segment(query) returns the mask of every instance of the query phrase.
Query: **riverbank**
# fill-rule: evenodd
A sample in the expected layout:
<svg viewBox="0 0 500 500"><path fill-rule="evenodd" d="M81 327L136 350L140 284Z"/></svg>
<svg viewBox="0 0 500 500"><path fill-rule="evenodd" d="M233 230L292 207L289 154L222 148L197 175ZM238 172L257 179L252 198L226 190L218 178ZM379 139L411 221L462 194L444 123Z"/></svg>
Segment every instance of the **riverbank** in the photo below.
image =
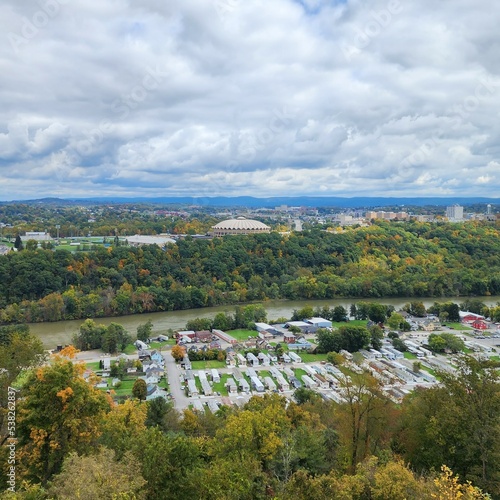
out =
<svg viewBox="0 0 500 500"><path fill-rule="evenodd" d="M95 319L96 323L107 325L114 323L121 324L134 338L138 326L151 320L153 324L153 335L166 334L169 329L175 330L183 329L188 321L195 318L214 318L218 312L234 313L235 306L224 305L215 307L191 309L163 312L147 313L124 316ZM295 309L300 309L305 306L320 307L327 305L333 307L340 305L349 308L351 304L361 302L375 302L394 306L397 310L409 302L417 300L423 302L427 308L435 302L443 302L452 301L456 303L462 303L467 297L448 297L440 298L430 297L418 298L402 297L404 298L356 299L304 300L275 300L263 302L269 321L281 317L291 317ZM49 323L37 323L29 325L31 332L39 337L47 349L52 349L56 346L70 343L73 336L79 329L84 320L74 320ZM481 300L491 307L500 301L500 296L475 297Z"/></svg>

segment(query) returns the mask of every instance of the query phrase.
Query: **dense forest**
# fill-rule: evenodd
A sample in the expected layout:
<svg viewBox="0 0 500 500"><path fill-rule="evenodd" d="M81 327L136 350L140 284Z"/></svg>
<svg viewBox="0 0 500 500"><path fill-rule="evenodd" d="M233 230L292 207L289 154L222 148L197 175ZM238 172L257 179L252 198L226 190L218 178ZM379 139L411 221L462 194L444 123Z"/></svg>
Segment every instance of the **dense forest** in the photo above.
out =
<svg viewBox="0 0 500 500"><path fill-rule="evenodd" d="M500 294L500 232L498 227L486 223L434 224L413 222L396 224L378 222L367 228L356 228L336 233L314 230L283 236L277 233L243 236L231 236L209 240L188 238L163 249L154 245L137 248L118 246L75 254L62 250L25 250L0 256L0 322L5 323L19 323L120 315L153 311L175 310L280 298L301 299L408 297L479 296Z"/></svg>
<svg viewBox="0 0 500 500"><path fill-rule="evenodd" d="M116 405L107 393L97 390L83 378L84 365L73 362L74 349L68 348L46 365L40 342L26 331L12 329L1 339L0 358L9 368L2 376L2 407L15 412L15 428L8 427L7 411L0 412L0 427L3 445L0 450L0 491L15 488L15 493L5 492L1 498L21 499L154 500L158 499L243 500L273 499L278 500L340 500L487 499L480 489L495 499L500 498L500 384L497 364L465 356L457 359L457 373L440 373L442 384L430 389L417 389L398 406L385 397L379 382L367 373L354 373L340 385L343 403L324 401L316 392L299 388L291 401L277 394L251 398L243 407L223 407L214 414L185 410L181 414L162 398L142 402L139 397ZM34 366L19 379L18 374L29 365ZM16 461L14 470L9 463L13 455ZM19 350L21 343L30 347Z"/></svg>

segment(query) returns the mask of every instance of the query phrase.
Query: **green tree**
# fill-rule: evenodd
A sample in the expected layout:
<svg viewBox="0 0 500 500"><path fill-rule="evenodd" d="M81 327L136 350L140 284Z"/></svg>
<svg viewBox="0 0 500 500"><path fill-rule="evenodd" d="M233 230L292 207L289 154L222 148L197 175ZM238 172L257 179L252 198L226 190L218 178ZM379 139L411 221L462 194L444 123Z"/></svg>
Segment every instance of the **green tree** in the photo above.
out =
<svg viewBox="0 0 500 500"><path fill-rule="evenodd" d="M344 401L338 408L337 421L339 435L343 450L343 454L350 471L354 472L357 464L368 456L377 452L383 441L390 426L392 404L383 394L380 382L369 374L365 372L359 374L355 373L351 376L340 379L339 391Z"/></svg>
<svg viewBox="0 0 500 500"><path fill-rule="evenodd" d="M469 298L464 301L464 302L460 304L460 309L463 311L471 312L472 313L482 315L484 310L487 306L479 299Z"/></svg>
<svg viewBox="0 0 500 500"><path fill-rule="evenodd" d="M348 320L347 310L342 306L336 306L333 311L331 315L331 317L332 321L337 322L344 322Z"/></svg>
<svg viewBox="0 0 500 500"><path fill-rule="evenodd" d="M207 455L201 447L201 443L191 438L181 435L165 434L155 427L148 429L142 433L136 444L135 454L142 463L142 475L147 482L146 493L147 500L161 500L165 499L182 500L189 498L197 498L200 486L199 481L199 473Z"/></svg>
<svg viewBox="0 0 500 500"><path fill-rule="evenodd" d="M17 386L16 379L26 370L43 364L47 358L46 352L42 343L38 337L30 334L28 328L17 327L4 327L4 335L0 334L0 371L0 442L3 442L4 437L8 435L7 427L8 401L9 395L13 396L15 392L7 390L10 387ZM14 395L18 398L19 394Z"/></svg>
<svg viewBox="0 0 500 500"><path fill-rule="evenodd" d="M387 320L387 324L391 329L395 330L399 330L403 329L401 327L404 321L405 321L404 317L400 314L395 312L393 312L389 318Z"/></svg>
<svg viewBox="0 0 500 500"><path fill-rule="evenodd" d="M386 319L387 311L387 306L382 304L374 303L370 303L368 309L368 318L373 321L377 323L384 323Z"/></svg>
<svg viewBox="0 0 500 500"><path fill-rule="evenodd" d="M342 339L343 346L342 348L350 352L355 352L361 349L366 348L370 345L371 337L369 332L366 327L358 326L341 326L338 330L339 334Z"/></svg>
<svg viewBox="0 0 500 500"><path fill-rule="evenodd" d="M102 345L101 347L104 352L114 353L125 350L126 347L131 341L130 335L126 332L123 326L116 323L112 323L107 327L102 339Z"/></svg>
<svg viewBox="0 0 500 500"><path fill-rule="evenodd" d="M403 311L404 310L413 316L420 317L425 317L427 313L426 309L423 303L419 301L413 301L407 304L403 307Z"/></svg>
<svg viewBox="0 0 500 500"><path fill-rule="evenodd" d="M434 352L443 352L447 350L455 353L462 352L465 347L464 341L457 336L449 333L443 333L439 334L431 333L428 339L428 345L430 349Z"/></svg>
<svg viewBox="0 0 500 500"><path fill-rule="evenodd" d="M399 338L395 338L392 340L392 344L394 348L402 352L404 352L408 351L408 347L407 347L405 342Z"/></svg>
<svg viewBox="0 0 500 500"><path fill-rule="evenodd" d="M377 325L372 325L372 326L368 328L370 335L370 340L371 346L373 349L380 350L382 347L383 334L383 330Z"/></svg>
<svg viewBox="0 0 500 500"><path fill-rule="evenodd" d="M19 234L17 234L15 240L14 244L14 248L15 248L19 251L23 250L23 244L21 238Z"/></svg>
<svg viewBox="0 0 500 500"><path fill-rule="evenodd" d="M297 404L301 405L305 403L310 402L319 398L321 398L319 394L312 390L304 387L300 387L294 391L293 397Z"/></svg>
<svg viewBox="0 0 500 500"><path fill-rule="evenodd" d="M302 308L303 309L293 311L292 320L293 321L300 321L306 319L312 318L314 315L314 311L312 307L313 306L306 306Z"/></svg>
<svg viewBox="0 0 500 500"><path fill-rule="evenodd" d="M38 248L38 243L37 241L33 239L29 239L26 243L26 250L29 251L36 251Z"/></svg>
<svg viewBox="0 0 500 500"><path fill-rule="evenodd" d="M341 336L338 331L331 331L327 329L323 329L319 328L316 333L317 337L317 352L322 353L338 352L343 348L343 344Z"/></svg>
<svg viewBox="0 0 500 500"><path fill-rule="evenodd" d="M223 331L227 331L233 329L234 321L231 315L221 312L217 313L213 321L212 326L213 329L218 329Z"/></svg>
<svg viewBox="0 0 500 500"><path fill-rule="evenodd" d="M143 342L147 342L150 338L152 334L152 330L153 324L151 320L149 320L144 324L142 324L137 327L137 339L143 341Z"/></svg>
<svg viewBox="0 0 500 500"><path fill-rule="evenodd" d="M192 320L189 320L186 324L186 330L198 331L211 330L212 328L212 320L209 318L196 318Z"/></svg>
<svg viewBox="0 0 500 500"><path fill-rule="evenodd" d="M469 480L497 498L500 492L500 391L498 363L462 355L457 360L457 370L451 373L440 372L441 386L429 389L418 389L405 398L402 407L401 431L396 440L404 458L418 471L440 468L442 464L446 464L459 474L462 480Z"/></svg>
<svg viewBox="0 0 500 500"><path fill-rule="evenodd" d="M146 380L140 379L138 377L134 383L132 390L132 396L140 400L145 400L147 396L147 385L145 381Z"/></svg>
<svg viewBox="0 0 500 500"><path fill-rule="evenodd" d="M179 430L180 428L179 416L172 403L167 402L163 397L158 397L148 401L147 416L145 423L147 427L158 427L165 432Z"/></svg>

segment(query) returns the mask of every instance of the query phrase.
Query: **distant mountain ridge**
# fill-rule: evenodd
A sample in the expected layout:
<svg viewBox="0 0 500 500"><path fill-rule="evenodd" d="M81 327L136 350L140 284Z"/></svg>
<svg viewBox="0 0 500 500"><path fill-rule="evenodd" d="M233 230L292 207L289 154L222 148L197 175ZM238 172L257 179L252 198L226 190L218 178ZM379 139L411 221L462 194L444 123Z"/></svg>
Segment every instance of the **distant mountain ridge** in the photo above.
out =
<svg viewBox="0 0 500 500"><path fill-rule="evenodd" d="M232 206L240 206L252 208L274 208L281 205L315 207L364 208L371 208L387 206L447 206L457 203L461 205L468 205L480 203L496 205L500 202L500 198L466 197L416 197L412 198L396 197L275 197L261 198L246 196L238 197L156 197L152 198L144 197L117 197L77 198L46 198L26 200L16 200L0 202L3 205L16 203L29 204L60 205L75 205L136 203L147 204L170 204L231 207Z"/></svg>

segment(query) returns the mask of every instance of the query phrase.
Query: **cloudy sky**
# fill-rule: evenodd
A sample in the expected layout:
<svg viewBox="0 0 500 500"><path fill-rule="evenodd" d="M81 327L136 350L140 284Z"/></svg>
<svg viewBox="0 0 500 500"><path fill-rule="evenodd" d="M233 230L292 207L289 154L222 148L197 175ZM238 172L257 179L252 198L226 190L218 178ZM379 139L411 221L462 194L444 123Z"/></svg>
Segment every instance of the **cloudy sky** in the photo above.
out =
<svg viewBox="0 0 500 500"><path fill-rule="evenodd" d="M345 196L499 196L500 180L500 6L489 0L154 0L2 0L0 12L0 200L41 197L250 195L259 197L296 195Z"/></svg>

